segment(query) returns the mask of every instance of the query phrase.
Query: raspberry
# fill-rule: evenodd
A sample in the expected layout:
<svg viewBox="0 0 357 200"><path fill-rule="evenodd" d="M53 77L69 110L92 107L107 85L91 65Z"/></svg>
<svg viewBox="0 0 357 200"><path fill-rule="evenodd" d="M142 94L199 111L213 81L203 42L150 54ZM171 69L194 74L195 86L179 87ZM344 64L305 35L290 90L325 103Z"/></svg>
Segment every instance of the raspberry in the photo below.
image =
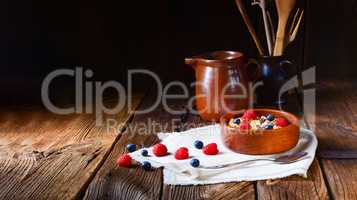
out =
<svg viewBox="0 0 357 200"><path fill-rule="evenodd" d="M122 155L118 158L116 162L118 166L123 167L130 167L131 165L132 158L131 157L129 154L125 154L123 155Z"/></svg>
<svg viewBox="0 0 357 200"><path fill-rule="evenodd" d="M287 120L284 118L278 117L280 118L276 118L275 126L276 125L282 127L287 126L289 124Z"/></svg>
<svg viewBox="0 0 357 200"><path fill-rule="evenodd" d="M246 131L250 129L251 127L249 123L243 123L239 126L241 132L242 131Z"/></svg>
<svg viewBox="0 0 357 200"><path fill-rule="evenodd" d="M250 109L246 111L245 112L242 117L244 119L249 121L250 120L256 119L257 117L257 115L255 111L251 109Z"/></svg>
<svg viewBox="0 0 357 200"><path fill-rule="evenodd" d="M207 144L203 149L203 153L207 155L216 155L218 153L217 144L215 143L209 143L211 144Z"/></svg>
<svg viewBox="0 0 357 200"><path fill-rule="evenodd" d="M155 146L154 144L153 151L154 155L159 157L164 156L167 154L167 147L163 144L156 144Z"/></svg>
<svg viewBox="0 0 357 200"><path fill-rule="evenodd" d="M188 148L184 147L180 147L179 149L180 149L187 152L189 151Z"/></svg>
<svg viewBox="0 0 357 200"><path fill-rule="evenodd" d="M177 160L181 160L189 158L189 156L188 149L186 147L182 147L178 149L175 153L175 157Z"/></svg>

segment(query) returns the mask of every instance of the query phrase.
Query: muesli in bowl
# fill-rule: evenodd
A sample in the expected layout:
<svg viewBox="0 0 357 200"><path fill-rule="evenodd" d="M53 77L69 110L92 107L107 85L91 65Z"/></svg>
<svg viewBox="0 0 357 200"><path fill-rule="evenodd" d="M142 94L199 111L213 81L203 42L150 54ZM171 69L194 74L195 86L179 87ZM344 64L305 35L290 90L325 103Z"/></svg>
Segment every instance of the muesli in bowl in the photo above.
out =
<svg viewBox="0 0 357 200"><path fill-rule="evenodd" d="M233 117L229 120L228 125L232 128L238 128L242 131L247 130L254 130L252 131L261 130L265 130L278 129L289 125L289 122L283 117L277 117L272 114L260 115L253 110L248 110L244 112L244 114L240 117Z"/></svg>
<svg viewBox="0 0 357 200"><path fill-rule="evenodd" d="M291 149L297 144L299 136L299 119L294 115L285 111L270 109L251 109L244 112L244 114L236 116L229 114L221 117L220 123L222 140L226 147L235 152L240 153L254 155L262 155L280 153Z"/></svg>

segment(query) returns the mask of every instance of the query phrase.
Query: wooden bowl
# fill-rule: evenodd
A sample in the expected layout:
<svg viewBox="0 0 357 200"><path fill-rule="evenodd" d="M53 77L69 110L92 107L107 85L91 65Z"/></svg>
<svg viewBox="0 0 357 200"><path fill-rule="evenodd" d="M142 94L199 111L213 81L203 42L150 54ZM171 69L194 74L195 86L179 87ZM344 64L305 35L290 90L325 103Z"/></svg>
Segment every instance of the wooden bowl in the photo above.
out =
<svg viewBox="0 0 357 200"><path fill-rule="evenodd" d="M257 116L271 114L276 117L283 117L289 121L290 125L277 129L267 130L247 131L243 132L238 129L240 128L233 128L228 125L228 121L235 115L229 114L221 117L220 121L221 129L221 136L224 143L226 147L235 152L244 154L255 155L262 155L280 153L289 150L294 147L297 143L299 138L299 119L294 115L290 113L278 110L268 109L253 109L259 115Z"/></svg>

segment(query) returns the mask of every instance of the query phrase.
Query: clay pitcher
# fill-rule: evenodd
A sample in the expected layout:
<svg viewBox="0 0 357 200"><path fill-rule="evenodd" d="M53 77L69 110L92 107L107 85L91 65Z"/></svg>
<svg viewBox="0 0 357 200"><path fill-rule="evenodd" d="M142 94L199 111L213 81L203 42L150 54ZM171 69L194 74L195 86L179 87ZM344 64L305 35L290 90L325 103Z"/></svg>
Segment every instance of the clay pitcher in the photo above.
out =
<svg viewBox="0 0 357 200"><path fill-rule="evenodd" d="M253 99L250 94L249 82L257 78L259 68L255 67L254 73L250 73L254 76L248 76L248 69L249 63L254 63L254 66L257 66L255 60L249 60L244 57L242 53L231 51L218 51L204 54L185 59L185 64L192 66L195 71L196 82L195 83L195 93L196 110L203 120L215 121L219 121L220 117L228 113L239 113L248 108L253 101Z"/></svg>

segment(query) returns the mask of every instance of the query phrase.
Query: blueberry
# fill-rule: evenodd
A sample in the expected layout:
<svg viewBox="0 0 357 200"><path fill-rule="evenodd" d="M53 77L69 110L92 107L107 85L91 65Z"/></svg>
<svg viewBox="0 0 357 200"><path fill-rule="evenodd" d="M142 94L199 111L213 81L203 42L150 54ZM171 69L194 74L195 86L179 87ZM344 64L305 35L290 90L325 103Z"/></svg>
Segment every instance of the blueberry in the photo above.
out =
<svg viewBox="0 0 357 200"><path fill-rule="evenodd" d="M233 121L233 123L237 124L238 125L239 125L241 121L240 120L239 118L235 118Z"/></svg>
<svg viewBox="0 0 357 200"><path fill-rule="evenodd" d="M193 159L190 161L190 165L193 167L197 167L201 164L200 163L198 159Z"/></svg>
<svg viewBox="0 0 357 200"><path fill-rule="evenodd" d="M266 120L273 121L274 120L274 116L270 114L266 117L268 119Z"/></svg>
<svg viewBox="0 0 357 200"><path fill-rule="evenodd" d="M150 170L151 168L151 163L147 161L143 161L141 166L143 166L141 167L145 170Z"/></svg>
<svg viewBox="0 0 357 200"><path fill-rule="evenodd" d="M203 147L203 142L199 140L196 140L194 143L195 148L200 149L204 148Z"/></svg>
<svg viewBox="0 0 357 200"><path fill-rule="evenodd" d="M265 129L270 129L268 130L273 129L273 125L269 125L271 124L267 125L266 124Z"/></svg>
<svg viewBox="0 0 357 200"><path fill-rule="evenodd" d="M146 149L142 149L144 150L141 150L141 155L145 157L148 156L148 151Z"/></svg>
<svg viewBox="0 0 357 200"><path fill-rule="evenodd" d="M136 145L134 144L128 144L126 147L129 152L134 152L136 149Z"/></svg>

